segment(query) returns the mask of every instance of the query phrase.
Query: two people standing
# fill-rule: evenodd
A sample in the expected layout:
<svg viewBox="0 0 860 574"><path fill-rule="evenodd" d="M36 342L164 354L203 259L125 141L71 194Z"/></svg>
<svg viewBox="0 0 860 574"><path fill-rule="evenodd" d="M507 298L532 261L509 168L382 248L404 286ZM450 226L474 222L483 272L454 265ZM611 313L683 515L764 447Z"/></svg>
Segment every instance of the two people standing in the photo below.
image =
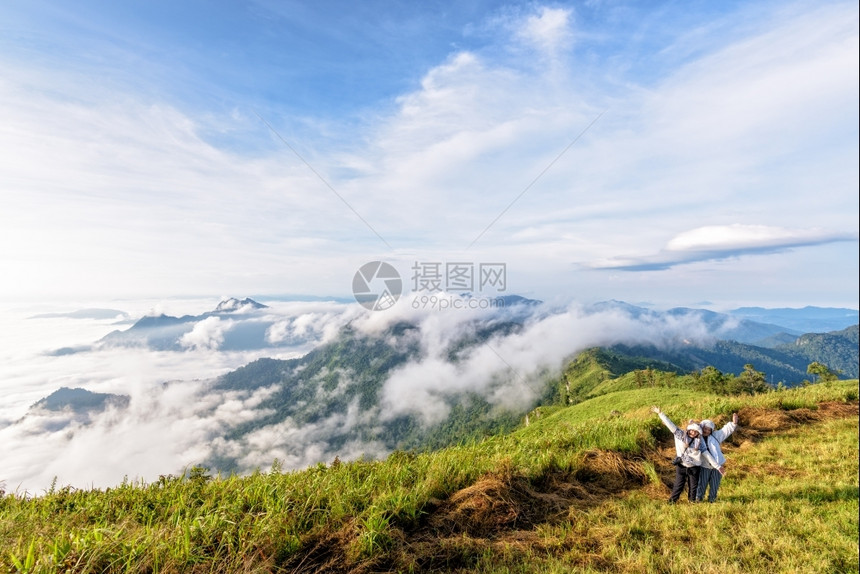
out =
<svg viewBox="0 0 860 574"><path fill-rule="evenodd" d="M732 421L716 432L714 422L705 419L701 425L690 420L685 430L679 428L655 405L651 410L658 415L663 423L672 433L675 439L676 457L673 463L676 468L676 475L669 501L672 504L676 503L686 487L689 501L696 502L703 500L706 491L710 486L709 502L715 501L722 476L725 472L725 461L720 444L737 428L737 415L733 414Z"/></svg>

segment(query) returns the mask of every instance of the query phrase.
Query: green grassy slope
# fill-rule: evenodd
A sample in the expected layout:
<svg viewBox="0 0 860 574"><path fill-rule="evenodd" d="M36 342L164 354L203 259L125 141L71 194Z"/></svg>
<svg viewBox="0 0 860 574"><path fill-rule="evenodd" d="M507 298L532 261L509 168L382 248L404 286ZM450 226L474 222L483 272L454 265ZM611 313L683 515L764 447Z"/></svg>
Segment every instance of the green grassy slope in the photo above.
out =
<svg viewBox="0 0 860 574"><path fill-rule="evenodd" d="M532 419L527 427L476 443L417 455L397 451L384 461L322 464L300 472L267 472L245 477L210 478L198 469L187 478L165 477L152 484L125 484L104 491L61 488L35 498L12 493L0 498L0 570L35 572L157 571L162 572L319 572L418 571L507 572L687 572L857 571L857 383L855 379L751 396L725 397L675 388L648 388L611 393ZM742 429L726 448L730 466L718 505L665 505L672 468L668 461L669 434L647 407L658 403L675 421L706 417L721 420L740 411Z"/></svg>
<svg viewBox="0 0 860 574"><path fill-rule="evenodd" d="M622 354L608 349L600 348L592 348L582 352L567 364L563 372L561 383L569 403L617 390L635 388L636 383L631 373L629 380L625 375L633 371L649 369L668 373L679 371L677 367L671 364L648 358ZM618 385L619 379L623 380L622 386ZM650 381L654 387L655 381Z"/></svg>
<svg viewBox="0 0 860 574"><path fill-rule="evenodd" d="M597 503L571 506L561 519L541 524L533 530L527 546L511 537L476 554L464 572L503 573L642 572L738 574L745 573L845 573L858 571L857 541L858 527L857 417L793 428L740 447L728 447L729 467L716 504L682 504L670 507L665 503L666 487L636 489L624 495L603 497Z"/></svg>

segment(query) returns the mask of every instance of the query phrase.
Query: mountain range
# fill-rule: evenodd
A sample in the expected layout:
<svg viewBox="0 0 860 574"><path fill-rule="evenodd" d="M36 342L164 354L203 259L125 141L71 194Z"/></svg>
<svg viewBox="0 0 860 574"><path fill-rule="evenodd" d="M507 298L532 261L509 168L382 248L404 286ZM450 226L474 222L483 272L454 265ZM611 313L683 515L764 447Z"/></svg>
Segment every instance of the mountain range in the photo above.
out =
<svg viewBox="0 0 860 574"><path fill-rule="evenodd" d="M103 337L97 344L105 346L144 346L154 350L182 351L194 345L194 341L188 337L200 325L205 325L218 332L217 347L223 350L244 350L273 346L266 335L274 322L264 320L258 312L269 307L249 298L240 299L228 298L220 302L214 310L197 315L187 315L176 317L163 314L143 317L126 330L116 330Z"/></svg>
<svg viewBox="0 0 860 574"><path fill-rule="evenodd" d="M250 412L209 437L211 449L205 465L220 470L248 469L260 464L261 459L248 456L264 447L294 467L339 456L379 455L398 449L432 449L517 427L525 413L538 405L569 404L608 389L642 384L642 380L622 376L634 370L660 371L673 376L659 379L694 388L698 379L686 375L711 366L730 376L742 373L750 363L770 383L794 387L810 377L805 368L815 360L851 379L858 376L858 328L857 324L828 333L793 334L787 327L700 309L677 308L661 312L614 301L588 306L579 319L570 319L573 327L594 317L633 320L633 326L664 333L658 341L636 335L585 352L571 343L565 361L555 369L538 364L498 370L507 360L498 349L511 340L516 345L564 345L563 341L524 337L535 324L559 315L530 299L513 297L502 311L458 321L455 328L433 334L428 331L445 316L389 322L384 328L369 332L346 322L335 336L299 358L287 360L261 358L208 382L204 393L227 396L254 404ZM187 348L188 337L205 325L226 326L217 342L218 351L272 345L268 332L276 320L266 315L267 307L250 299L227 299L210 312L179 317L161 315L142 318L125 331L114 331L102 339L101 345L141 345L153 349L179 351ZM33 408L93 412L109 400L120 409L127 398L85 395L82 389L62 389L36 404ZM791 324L798 325L810 317L808 310L799 310ZM482 356L495 366L474 374ZM855 317L847 310L838 310L843 322ZM769 347L751 344L764 339L773 342ZM791 318L790 310L780 310L780 316Z"/></svg>
<svg viewBox="0 0 860 574"><path fill-rule="evenodd" d="M267 349L305 345L315 340L300 333L284 333L275 326L284 319L268 312L271 308L250 298L228 298L220 302L213 310L196 315L173 316L163 314L143 316L126 329L114 330L89 346L67 347L51 351L51 355L64 355L107 347L142 347L154 350L182 352L199 345L198 339L215 349L229 351ZM745 307L722 313L701 309L680 307L659 311L614 300L589 305L584 309L591 313L616 311L642 321L658 321L667 318L699 322L707 336L715 340L724 340L770 348L794 342L803 334L836 331L860 322L857 310L842 308L826 308L816 307L769 309L757 307ZM37 315L31 318L123 318L128 322L127 315L121 311L105 309L83 309L78 311ZM532 307L537 313L542 302L514 295L498 298L504 307ZM201 336L195 338L195 329ZM210 333L216 336L205 337Z"/></svg>
<svg viewBox="0 0 860 574"><path fill-rule="evenodd" d="M858 310L839 308L827 308L812 306L808 306L801 308L778 308L744 307L728 311L728 315L755 322L778 325L784 328L786 332L798 334L827 332L839 330L847 326L858 323Z"/></svg>

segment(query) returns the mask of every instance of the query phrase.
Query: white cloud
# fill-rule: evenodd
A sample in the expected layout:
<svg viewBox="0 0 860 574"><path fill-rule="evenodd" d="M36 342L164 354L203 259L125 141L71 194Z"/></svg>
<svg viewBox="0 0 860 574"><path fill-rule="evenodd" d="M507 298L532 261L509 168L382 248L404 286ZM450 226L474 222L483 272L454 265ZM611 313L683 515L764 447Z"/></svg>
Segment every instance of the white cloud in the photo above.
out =
<svg viewBox="0 0 860 574"><path fill-rule="evenodd" d="M357 316L363 309L355 305L347 305L335 303L293 303L286 305L280 315L271 316L273 322L266 332L266 340L273 345L310 341L317 343L327 342L334 338L342 327Z"/></svg>
<svg viewBox="0 0 860 574"><path fill-rule="evenodd" d="M754 249L764 247L778 247L826 242L845 238L831 231L799 229L795 230L771 226L734 224L725 226L706 226L690 230L677 235L667 243L666 249L670 251L693 251L735 249Z"/></svg>
<svg viewBox="0 0 860 574"><path fill-rule="evenodd" d="M857 234L839 233L817 229L789 229L773 226L735 224L719 226L705 226L680 233L669 241L663 250L653 255L614 258L594 261L587 264L594 269L619 269L633 271L644 271L665 270L677 265L739 257L745 255L768 254L794 248L816 246L824 244L849 241L857 242Z"/></svg>
<svg viewBox="0 0 860 574"><path fill-rule="evenodd" d="M212 316L196 323L191 331L181 336L180 343L182 346L190 348L217 350L224 341L224 331L230 327L232 323L231 321L223 321L218 317Z"/></svg>
<svg viewBox="0 0 860 574"><path fill-rule="evenodd" d="M476 393L498 406L516 411L526 408L540 394L546 375L559 373L565 359L588 347L620 343L672 346L685 339L700 342L710 340L713 336L696 315L635 317L623 310L616 309L594 312L575 305L557 312L547 312L547 308L534 309L520 332L490 338L486 344L476 346L454 363L449 358L450 345L460 338L468 336L471 322L477 316L458 312L438 312L422 317L419 336L423 357L395 370L384 383L382 411L386 419L406 414L417 414L425 424L439 423L450 412L450 402L464 392ZM504 313L495 319L503 320Z"/></svg>
<svg viewBox="0 0 860 574"><path fill-rule="evenodd" d="M4 453L4 478L12 488L22 487L33 492L45 487L56 477L61 484L105 486L116 484L125 478L153 480L160 474L178 473L187 467L205 460L211 451L210 439L240 422L264 415L267 409L255 409L270 389L263 389L254 395L243 397L236 393L202 394L202 383L186 381L144 390L132 390L132 399L128 409L111 409L92 417L88 425L74 420L54 432L45 432L45 417L26 416L17 424L0 429ZM62 423L66 416L61 413L52 416Z"/></svg>
<svg viewBox="0 0 860 574"><path fill-rule="evenodd" d="M539 8L539 13L527 16L517 34L524 41L537 47L543 52L551 56L556 55L560 50L569 48L572 40L572 31L570 25L573 10L560 8L552 8L544 6Z"/></svg>

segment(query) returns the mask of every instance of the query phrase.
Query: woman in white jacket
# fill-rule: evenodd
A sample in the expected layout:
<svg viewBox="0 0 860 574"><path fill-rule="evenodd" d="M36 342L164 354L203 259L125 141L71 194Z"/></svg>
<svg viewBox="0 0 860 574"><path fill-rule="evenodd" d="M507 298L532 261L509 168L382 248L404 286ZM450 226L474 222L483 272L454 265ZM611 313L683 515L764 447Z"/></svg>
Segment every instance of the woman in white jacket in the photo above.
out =
<svg viewBox="0 0 860 574"><path fill-rule="evenodd" d="M689 502L695 502L698 490L700 469L703 458L713 467L719 467L709 451L705 449L701 434L702 430L700 426L694 423L690 423L685 430L679 429L656 405L650 409L658 415L663 423L672 433L674 437L677 457L675 461L676 475L669 501L670 505L676 503L686 486L688 491L688 498Z"/></svg>
<svg viewBox="0 0 860 574"><path fill-rule="evenodd" d="M696 496L696 501L703 501L706 491L710 486L710 491L708 495L708 502L715 502L722 477L725 472L724 466L726 461L721 449L721 443L737 429L738 417L735 412L732 416L732 421L723 426L720 430L716 430L713 421L706 419L701 422L703 441L715 464L706 458L702 461Z"/></svg>

